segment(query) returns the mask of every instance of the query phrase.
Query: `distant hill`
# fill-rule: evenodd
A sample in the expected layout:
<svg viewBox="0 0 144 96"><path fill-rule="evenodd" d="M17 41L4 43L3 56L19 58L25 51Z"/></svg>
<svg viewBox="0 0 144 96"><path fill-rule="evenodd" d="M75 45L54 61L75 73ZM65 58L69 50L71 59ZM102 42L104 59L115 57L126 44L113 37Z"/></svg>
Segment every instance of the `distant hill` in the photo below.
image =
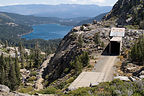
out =
<svg viewBox="0 0 144 96"><path fill-rule="evenodd" d="M101 21L103 18L107 13L102 13L104 14L101 14L93 18L92 18L85 20L84 20L77 24L78 25L87 24L88 23L92 23L95 19L97 21Z"/></svg>
<svg viewBox="0 0 144 96"><path fill-rule="evenodd" d="M15 22L16 23L24 25L31 25L46 24L53 24L51 23L66 25L70 26L74 26L78 24L80 22L84 20L90 19L87 17L81 17L73 18L65 19L54 17L38 17L30 15L21 15L13 13L0 12L0 18L4 18L2 20Z"/></svg>
<svg viewBox="0 0 144 96"><path fill-rule="evenodd" d="M110 11L112 7L110 6L105 6L89 5L84 5L68 4L62 4L60 5L20 5L6 6L0 7L0 11L6 12L15 13L23 15L31 15L43 17L51 17L68 18L85 17L94 17L100 14L105 13Z"/></svg>

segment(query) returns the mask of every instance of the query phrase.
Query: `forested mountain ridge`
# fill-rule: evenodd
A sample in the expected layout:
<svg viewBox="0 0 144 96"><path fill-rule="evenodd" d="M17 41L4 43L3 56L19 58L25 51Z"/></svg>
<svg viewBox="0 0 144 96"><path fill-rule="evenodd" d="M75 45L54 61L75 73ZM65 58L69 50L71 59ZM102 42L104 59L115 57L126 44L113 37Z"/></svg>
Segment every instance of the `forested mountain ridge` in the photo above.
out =
<svg viewBox="0 0 144 96"><path fill-rule="evenodd" d="M49 23L47 22L49 21L45 22L45 20L46 19L42 20L36 17L30 16L26 16L10 13L0 12L0 40L3 42L7 41L8 42L10 46L18 46L18 43L21 42L23 43L26 48L34 48L35 43L38 42L39 42L40 46L41 49L46 52L47 51L49 53L54 52L56 50L56 46L58 46L60 39L54 40L48 40L50 41L40 39L30 40L23 39L20 37L22 34L26 34L31 32L33 31L33 27L32 29L31 25L36 24L40 24L42 23L43 25L43 21L46 23ZM49 24L51 22L50 20ZM52 21L53 23L53 20Z"/></svg>
<svg viewBox="0 0 144 96"><path fill-rule="evenodd" d="M38 17L31 15L21 15L12 13L0 12L0 18L1 18L6 21L18 23L16 24L26 25L30 25L31 27L31 25L46 24L53 24L51 23L65 25L69 26L73 26L77 25L80 21L85 20L90 18L86 17L82 17L72 18L64 19L56 17Z"/></svg>
<svg viewBox="0 0 144 96"><path fill-rule="evenodd" d="M0 7L0 11L6 12L10 12L24 15L31 15L43 17L54 17L65 18L69 18L86 17L94 17L102 13L109 12L111 10L111 6L105 6L91 5L87 5L71 4L65 4L55 5L51 5L35 4L37 5L34 4L30 5L18 5L8 6L4 6ZM46 10L43 10L44 9Z"/></svg>

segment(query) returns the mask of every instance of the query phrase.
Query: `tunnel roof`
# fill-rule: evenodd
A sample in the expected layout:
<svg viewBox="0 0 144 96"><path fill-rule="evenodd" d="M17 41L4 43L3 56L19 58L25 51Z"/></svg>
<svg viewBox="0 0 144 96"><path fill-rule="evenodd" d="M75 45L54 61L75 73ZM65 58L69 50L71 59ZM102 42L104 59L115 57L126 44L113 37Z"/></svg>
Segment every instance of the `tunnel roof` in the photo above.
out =
<svg viewBox="0 0 144 96"><path fill-rule="evenodd" d="M110 36L115 37L124 37L125 35L125 28L111 28L111 31Z"/></svg>
<svg viewBox="0 0 144 96"><path fill-rule="evenodd" d="M122 37L114 37L109 41L114 41L121 42L122 41Z"/></svg>

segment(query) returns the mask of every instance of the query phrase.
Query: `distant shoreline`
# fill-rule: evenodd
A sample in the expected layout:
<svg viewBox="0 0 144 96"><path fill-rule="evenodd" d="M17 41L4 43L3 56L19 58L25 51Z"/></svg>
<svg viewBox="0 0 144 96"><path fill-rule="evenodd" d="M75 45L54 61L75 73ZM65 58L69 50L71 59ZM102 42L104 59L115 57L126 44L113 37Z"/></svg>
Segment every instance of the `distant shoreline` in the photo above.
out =
<svg viewBox="0 0 144 96"><path fill-rule="evenodd" d="M58 24L37 24L39 25L34 25L32 26L33 30L30 30L30 31L26 33L16 35L18 36L18 37L23 39L23 38L27 40L36 39L42 39L47 40L56 39L63 38L67 33L68 35L68 33L73 27L74 26L69 26ZM39 33L39 35L33 35L36 34ZM55 30L56 29L58 28L58 30ZM46 35L41 35L44 34ZM56 33L54 32L56 31ZM39 29L41 30L38 30ZM32 33L33 32L35 33ZM30 34L31 33L33 34Z"/></svg>
<svg viewBox="0 0 144 96"><path fill-rule="evenodd" d="M16 36L21 37L23 36L31 33L35 31L33 30L30 31L30 32L19 35L19 34Z"/></svg>

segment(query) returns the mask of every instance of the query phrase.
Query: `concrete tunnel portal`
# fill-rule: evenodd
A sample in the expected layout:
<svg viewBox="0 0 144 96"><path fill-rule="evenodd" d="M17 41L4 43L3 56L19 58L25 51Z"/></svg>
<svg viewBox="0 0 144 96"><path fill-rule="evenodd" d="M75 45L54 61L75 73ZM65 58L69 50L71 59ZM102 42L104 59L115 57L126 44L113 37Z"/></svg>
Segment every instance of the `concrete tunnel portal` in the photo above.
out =
<svg viewBox="0 0 144 96"><path fill-rule="evenodd" d="M112 28L111 30L110 37L111 37L110 41L108 45L103 52L102 55L120 55L121 50L122 46L122 38L124 37L125 33L125 28Z"/></svg>
<svg viewBox="0 0 144 96"><path fill-rule="evenodd" d="M109 54L112 55L119 55L120 53L120 42L115 41L111 41L109 45Z"/></svg>

